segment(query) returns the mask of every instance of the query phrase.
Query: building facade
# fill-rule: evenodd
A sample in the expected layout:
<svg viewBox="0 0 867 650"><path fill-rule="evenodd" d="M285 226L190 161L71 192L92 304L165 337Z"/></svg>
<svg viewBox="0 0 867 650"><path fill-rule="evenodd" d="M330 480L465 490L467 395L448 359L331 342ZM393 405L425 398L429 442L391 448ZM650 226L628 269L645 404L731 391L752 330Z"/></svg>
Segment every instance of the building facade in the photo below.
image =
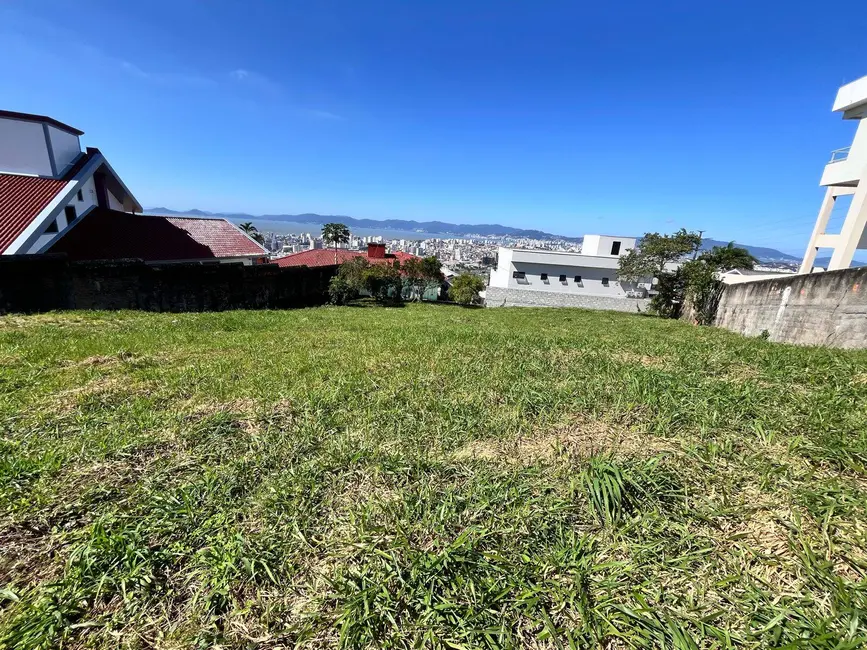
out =
<svg viewBox="0 0 867 650"><path fill-rule="evenodd" d="M851 146L833 151L821 178L820 185L827 188L799 273L812 273L818 250L826 247L832 250L831 259L827 270L848 269L857 249L867 249L867 235L865 228L867 221L867 142L867 76L839 88L832 110L842 113L843 119L858 120L858 126ZM828 232L828 225L835 203L839 198L848 196L852 199L840 232Z"/></svg>
<svg viewBox="0 0 867 650"><path fill-rule="evenodd" d="M652 279L636 283L623 281L618 278L619 257L636 247L636 238L595 235L585 235L581 253L525 249L499 248L497 268L492 271L485 296L486 305L490 307L509 306L571 306L628 311L643 310Z"/></svg>
<svg viewBox="0 0 867 650"><path fill-rule="evenodd" d="M62 253L72 260L115 259L135 258L150 262L199 261L249 264L267 262L267 251L225 219L197 219L142 215L142 207L100 151L92 147L82 150L80 142L82 131L47 116L0 110L0 255Z"/></svg>

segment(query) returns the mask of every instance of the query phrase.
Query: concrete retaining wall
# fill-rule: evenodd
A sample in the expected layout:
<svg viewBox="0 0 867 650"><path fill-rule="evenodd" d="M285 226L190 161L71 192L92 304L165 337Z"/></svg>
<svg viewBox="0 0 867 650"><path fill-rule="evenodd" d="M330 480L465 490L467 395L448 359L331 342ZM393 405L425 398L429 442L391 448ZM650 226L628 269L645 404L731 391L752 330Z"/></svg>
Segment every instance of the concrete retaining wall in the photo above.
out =
<svg viewBox="0 0 867 650"><path fill-rule="evenodd" d="M770 340L809 345L824 345L848 348L867 348L867 267L857 268L739 284L726 287L721 298L715 321L715 325L750 336L757 336L767 329Z"/></svg>
<svg viewBox="0 0 867 650"><path fill-rule="evenodd" d="M510 289L489 286L486 290L485 307L519 306L534 307L578 307L601 310L609 310L635 313L646 311L650 300L601 296L577 295L558 292L551 292L530 290Z"/></svg>

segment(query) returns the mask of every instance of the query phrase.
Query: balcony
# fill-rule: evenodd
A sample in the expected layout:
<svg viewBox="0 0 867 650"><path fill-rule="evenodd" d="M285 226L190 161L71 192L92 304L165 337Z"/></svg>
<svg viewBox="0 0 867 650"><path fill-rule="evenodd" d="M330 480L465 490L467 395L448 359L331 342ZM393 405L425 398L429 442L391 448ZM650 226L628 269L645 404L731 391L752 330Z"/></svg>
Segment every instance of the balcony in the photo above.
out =
<svg viewBox="0 0 867 650"><path fill-rule="evenodd" d="M848 159L851 147L846 147L831 151L831 157L828 164L844 161Z"/></svg>

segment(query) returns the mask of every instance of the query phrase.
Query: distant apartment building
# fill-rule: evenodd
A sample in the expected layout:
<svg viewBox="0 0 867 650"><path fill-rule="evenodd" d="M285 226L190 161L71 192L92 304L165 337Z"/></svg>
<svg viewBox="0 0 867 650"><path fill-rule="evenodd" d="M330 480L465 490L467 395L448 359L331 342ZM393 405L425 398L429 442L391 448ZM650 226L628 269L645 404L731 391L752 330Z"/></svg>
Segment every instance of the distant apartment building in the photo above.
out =
<svg viewBox="0 0 867 650"><path fill-rule="evenodd" d="M840 87L831 110L842 113L843 119L858 120L857 130L850 146L833 151L821 178L820 185L827 188L799 273L804 274L812 272L818 251L823 248L832 249L828 271L848 268L857 249L867 249L867 165L867 90L867 76ZM852 197L840 232L829 232L828 225L835 203L841 197Z"/></svg>
<svg viewBox="0 0 867 650"><path fill-rule="evenodd" d="M526 249L499 248L496 270L492 270L485 296L486 307L511 306L571 306L634 312L644 309L651 279L637 283L622 281L618 278L619 258L636 246L636 238L599 235L585 235L581 253Z"/></svg>
<svg viewBox="0 0 867 650"><path fill-rule="evenodd" d="M119 259L141 259L147 262L178 262L185 261L230 262L249 264L267 261L267 250L224 219L200 219L142 215L142 206L99 150L91 147L82 150L80 142L82 131L47 116L0 110L0 255L62 253L72 260Z"/></svg>

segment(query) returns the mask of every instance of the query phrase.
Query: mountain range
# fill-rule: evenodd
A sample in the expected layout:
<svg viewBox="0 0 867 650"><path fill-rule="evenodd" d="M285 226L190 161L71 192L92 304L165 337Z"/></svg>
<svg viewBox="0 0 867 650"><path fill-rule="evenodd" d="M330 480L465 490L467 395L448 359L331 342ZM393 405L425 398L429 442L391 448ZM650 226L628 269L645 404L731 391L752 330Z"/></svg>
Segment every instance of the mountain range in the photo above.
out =
<svg viewBox="0 0 867 650"><path fill-rule="evenodd" d="M178 211L163 207L154 207L145 211L154 214L201 217L220 217L236 222L264 220L271 221L315 224L319 225L332 222L343 223L349 227L390 230L413 231L422 234L430 233L447 234L458 236L478 235L483 236L507 236L532 239L559 239L577 243L583 241L583 237L566 237L534 229L524 229L494 224L456 224L438 221L428 221L422 222L410 220L388 219L384 220L360 219L339 215L320 215L315 213L266 215L254 215L243 213L209 212L197 209ZM792 265L799 263L801 258L772 248L749 245L738 242L737 245L745 249L762 262L772 262ZM716 246L726 246L728 241L709 239L702 239L702 250L708 250ZM831 258L816 258L816 266L827 267ZM863 266L863 262L853 261L853 266Z"/></svg>

